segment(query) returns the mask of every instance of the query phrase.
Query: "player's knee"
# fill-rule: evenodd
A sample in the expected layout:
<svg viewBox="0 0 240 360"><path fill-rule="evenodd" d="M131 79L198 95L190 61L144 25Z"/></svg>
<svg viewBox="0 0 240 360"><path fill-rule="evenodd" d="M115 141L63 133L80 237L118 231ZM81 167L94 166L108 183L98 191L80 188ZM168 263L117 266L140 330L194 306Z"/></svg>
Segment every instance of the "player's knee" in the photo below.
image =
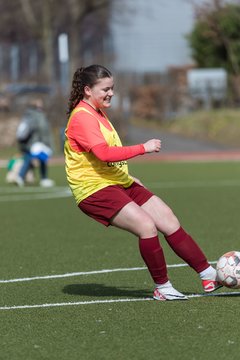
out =
<svg viewBox="0 0 240 360"><path fill-rule="evenodd" d="M166 231L167 234L173 233L173 232L177 231L180 226L180 223L178 219L171 209L169 207L166 211L165 215Z"/></svg>
<svg viewBox="0 0 240 360"><path fill-rule="evenodd" d="M171 208L167 207L165 210L165 216L166 220L170 223L179 223L179 222L176 216L172 210Z"/></svg>
<svg viewBox="0 0 240 360"><path fill-rule="evenodd" d="M156 227L154 222L153 221L150 217L146 217L139 225L139 236L142 238L148 238L153 237L157 235L158 231Z"/></svg>

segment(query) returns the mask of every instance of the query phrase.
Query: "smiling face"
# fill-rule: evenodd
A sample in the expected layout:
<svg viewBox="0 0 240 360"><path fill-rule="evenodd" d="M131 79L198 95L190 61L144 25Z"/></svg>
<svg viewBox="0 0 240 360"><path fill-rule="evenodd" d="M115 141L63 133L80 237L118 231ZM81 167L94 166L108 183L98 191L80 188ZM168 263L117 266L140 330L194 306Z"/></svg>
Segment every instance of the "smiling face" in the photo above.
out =
<svg viewBox="0 0 240 360"><path fill-rule="evenodd" d="M85 86L84 91L84 96L83 100L90 104L93 107L97 110L100 109L109 108L111 105L111 99L114 94L113 89L114 85L113 78L111 77L104 77L106 78L99 79L95 85L94 85L90 88L89 86Z"/></svg>

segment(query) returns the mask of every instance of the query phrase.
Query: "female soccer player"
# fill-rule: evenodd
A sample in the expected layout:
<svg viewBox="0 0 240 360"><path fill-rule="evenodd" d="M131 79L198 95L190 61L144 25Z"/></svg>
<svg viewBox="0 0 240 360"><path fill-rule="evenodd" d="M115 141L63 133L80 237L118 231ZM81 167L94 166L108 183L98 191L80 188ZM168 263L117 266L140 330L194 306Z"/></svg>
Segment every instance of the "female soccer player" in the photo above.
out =
<svg viewBox="0 0 240 360"><path fill-rule="evenodd" d="M155 284L155 288L153 296L155 300L187 300L186 296L175 289L169 280L163 250L158 239L158 231L162 233L173 251L198 273L205 292L215 291L220 285L216 278L216 271L208 262L203 252L188 233L181 226L178 219L166 203L142 185L140 181L128 173L127 159L148 153L159 152L161 148L161 141L157 139L152 139L144 143L131 146L123 146L115 129L105 114L104 110L110 108L113 95L114 81L111 72L103 66L97 65L92 65L87 67L77 69L73 77L68 113L69 119L66 129L65 156L67 179L78 206L84 213L106 226L112 225L135 234L139 239L140 252L147 266Z"/></svg>

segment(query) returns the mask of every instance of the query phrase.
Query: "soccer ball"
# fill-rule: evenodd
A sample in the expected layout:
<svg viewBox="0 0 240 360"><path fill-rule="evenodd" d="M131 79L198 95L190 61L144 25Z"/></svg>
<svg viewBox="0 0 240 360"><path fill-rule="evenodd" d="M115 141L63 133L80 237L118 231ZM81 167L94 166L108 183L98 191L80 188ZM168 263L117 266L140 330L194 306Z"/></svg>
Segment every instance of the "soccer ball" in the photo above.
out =
<svg viewBox="0 0 240 360"><path fill-rule="evenodd" d="M216 268L217 272L218 280L222 285L229 288L233 288L235 289L240 288L240 252L236 251L231 251L221 256L217 262Z"/></svg>

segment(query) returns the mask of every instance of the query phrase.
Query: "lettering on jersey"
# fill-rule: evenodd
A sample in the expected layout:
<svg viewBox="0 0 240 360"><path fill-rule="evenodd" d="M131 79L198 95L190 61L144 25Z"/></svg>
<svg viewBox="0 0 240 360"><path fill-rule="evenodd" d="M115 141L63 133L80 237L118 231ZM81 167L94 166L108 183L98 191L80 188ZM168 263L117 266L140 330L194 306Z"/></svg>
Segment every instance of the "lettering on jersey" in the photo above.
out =
<svg viewBox="0 0 240 360"><path fill-rule="evenodd" d="M116 167L114 166L121 168L122 166L127 165L127 161L122 161L118 162L107 162L107 166L110 167Z"/></svg>

